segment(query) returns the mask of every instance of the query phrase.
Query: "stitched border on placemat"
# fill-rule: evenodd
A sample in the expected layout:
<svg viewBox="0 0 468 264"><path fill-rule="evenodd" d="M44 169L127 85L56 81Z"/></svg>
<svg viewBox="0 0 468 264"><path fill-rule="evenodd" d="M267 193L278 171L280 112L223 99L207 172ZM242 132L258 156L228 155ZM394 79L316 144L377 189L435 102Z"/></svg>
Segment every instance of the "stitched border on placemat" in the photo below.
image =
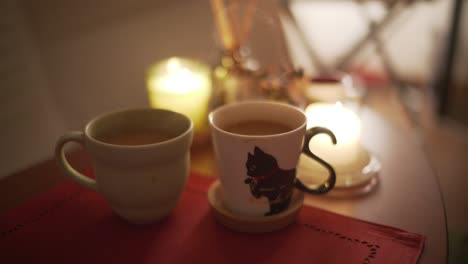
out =
<svg viewBox="0 0 468 264"><path fill-rule="evenodd" d="M54 210L59 209L65 206L66 204L80 196L83 192L83 190L79 190L72 193L67 197L57 202L52 206L48 208L46 208L42 211L36 215L29 218L5 230L1 230L0 233L0 239L2 239L9 235L21 230L21 229L30 224L36 223L37 222Z"/></svg>
<svg viewBox="0 0 468 264"><path fill-rule="evenodd" d="M361 264L370 264L372 260L376 258L378 250L382 247L381 246L377 244L373 244L367 241L358 239L356 238L352 238L337 232L325 229L309 224L303 224L305 227L309 229L314 231L328 234L352 243L357 243L368 248L369 248L369 253L364 259Z"/></svg>

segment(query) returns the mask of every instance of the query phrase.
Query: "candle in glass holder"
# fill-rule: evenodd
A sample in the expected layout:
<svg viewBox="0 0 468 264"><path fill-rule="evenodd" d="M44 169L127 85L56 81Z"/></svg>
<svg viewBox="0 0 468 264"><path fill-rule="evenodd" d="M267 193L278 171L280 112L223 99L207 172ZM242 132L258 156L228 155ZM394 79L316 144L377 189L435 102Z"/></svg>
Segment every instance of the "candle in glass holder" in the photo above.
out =
<svg viewBox="0 0 468 264"><path fill-rule="evenodd" d="M361 123L359 117L351 110L345 107L340 103L333 104L321 103L315 103L308 106L305 111L307 118L307 128L318 126L329 128L335 134L337 141L336 145L333 144L329 136L324 134L320 134L313 137L309 145L312 152L338 169L351 168L357 162L360 157L360 153L362 149L360 142Z"/></svg>
<svg viewBox="0 0 468 264"><path fill-rule="evenodd" d="M195 136L200 131L205 129L207 125L208 106L212 90L211 77L211 71L209 66L201 62L190 59L173 57L156 64L149 69L147 80L147 87L151 106L155 108L161 108L170 110L181 113L192 119L194 126Z"/></svg>

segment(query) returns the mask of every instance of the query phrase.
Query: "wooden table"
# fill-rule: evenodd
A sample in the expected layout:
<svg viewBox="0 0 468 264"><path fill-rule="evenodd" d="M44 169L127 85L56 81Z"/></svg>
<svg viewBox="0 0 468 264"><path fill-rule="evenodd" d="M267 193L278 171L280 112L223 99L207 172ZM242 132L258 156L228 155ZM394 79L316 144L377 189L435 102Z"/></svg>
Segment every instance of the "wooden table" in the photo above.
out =
<svg viewBox="0 0 468 264"><path fill-rule="evenodd" d="M353 198L339 198L312 196L305 197L307 204L345 215L406 230L425 235L427 239L420 263L445 263L447 256L447 237L444 207L436 177L422 150L407 129L395 126L382 116L382 111L376 112L374 108L364 108L361 116L363 123L363 143L366 148L379 157L382 163L382 170L379 176L379 185L369 194ZM10 176L0 182L0 214L38 193L65 179L52 159ZM199 171L207 175L216 175L216 167L210 145L192 150L192 169ZM89 158L84 151L76 151L70 154L70 159L75 167L83 169L89 166Z"/></svg>

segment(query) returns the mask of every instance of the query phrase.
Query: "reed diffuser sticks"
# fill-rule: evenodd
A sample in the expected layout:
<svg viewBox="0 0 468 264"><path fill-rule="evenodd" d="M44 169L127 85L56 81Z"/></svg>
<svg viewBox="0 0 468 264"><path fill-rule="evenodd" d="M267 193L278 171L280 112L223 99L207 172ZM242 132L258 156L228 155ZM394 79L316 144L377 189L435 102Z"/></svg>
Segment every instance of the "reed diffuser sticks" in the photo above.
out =
<svg viewBox="0 0 468 264"><path fill-rule="evenodd" d="M242 17L240 13L241 9L240 3L245 1L233 0L229 0L229 5L227 9L224 0L210 0L212 10L217 31L224 49L229 52L233 52L246 44L248 40L252 27L256 8L257 0L248 0Z"/></svg>

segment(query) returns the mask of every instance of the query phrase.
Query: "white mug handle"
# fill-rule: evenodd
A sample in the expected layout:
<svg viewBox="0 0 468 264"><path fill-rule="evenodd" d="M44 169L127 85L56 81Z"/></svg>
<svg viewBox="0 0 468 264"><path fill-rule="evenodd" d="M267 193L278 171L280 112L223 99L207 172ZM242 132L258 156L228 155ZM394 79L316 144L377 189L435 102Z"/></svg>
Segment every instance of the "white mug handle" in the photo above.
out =
<svg viewBox="0 0 468 264"><path fill-rule="evenodd" d="M59 166L64 173L73 180L78 183L93 190L97 191L97 184L95 180L91 178L87 177L79 172L71 166L69 162L67 161L64 149L65 144L69 142L76 142L84 146L84 133L79 131L71 131L66 133L58 139L55 148L55 157L58 162Z"/></svg>

